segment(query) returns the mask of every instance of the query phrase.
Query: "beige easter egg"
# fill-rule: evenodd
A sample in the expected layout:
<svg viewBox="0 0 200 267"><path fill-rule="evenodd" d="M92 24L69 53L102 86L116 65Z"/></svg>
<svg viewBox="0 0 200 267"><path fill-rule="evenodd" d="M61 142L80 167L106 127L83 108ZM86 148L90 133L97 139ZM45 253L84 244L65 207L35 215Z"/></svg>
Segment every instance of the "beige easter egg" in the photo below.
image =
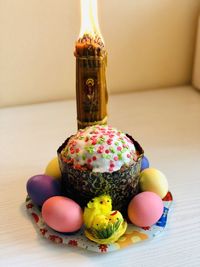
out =
<svg viewBox="0 0 200 267"><path fill-rule="evenodd" d="M56 157L52 159L48 164L45 170L45 174L49 176L51 176L56 179L60 179L61 177L61 173L59 165L58 158Z"/></svg>
<svg viewBox="0 0 200 267"><path fill-rule="evenodd" d="M140 177L139 184L141 191L148 191L153 192L160 196L162 198L164 198L166 195L168 191L168 182L165 175L160 171L154 168L147 168L141 172Z"/></svg>

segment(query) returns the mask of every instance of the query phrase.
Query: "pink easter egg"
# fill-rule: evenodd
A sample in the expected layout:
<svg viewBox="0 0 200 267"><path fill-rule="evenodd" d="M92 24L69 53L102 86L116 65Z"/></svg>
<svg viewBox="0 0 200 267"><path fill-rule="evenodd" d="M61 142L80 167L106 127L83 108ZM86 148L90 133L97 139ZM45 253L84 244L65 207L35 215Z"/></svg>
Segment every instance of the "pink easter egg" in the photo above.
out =
<svg viewBox="0 0 200 267"><path fill-rule="evenodd" d="M53 229L60 232L74 232L80 229L83 223L83 213L81 208L76 202L69 198L60 196L54 196L56 197L52 197L45 201L42 207L42 216L46 224Z"/></svg>
<svg viewBox="0 0 200 267"><path fill-rule="evenodd" d="M155 193L146 191L139 194L134 197L129 204L128 209L128 216L131 222L136 225L140 227L144 227L151 226L157 222L160 218L162 215L164 208L164 206L161 198L156 194Z"/></svg>

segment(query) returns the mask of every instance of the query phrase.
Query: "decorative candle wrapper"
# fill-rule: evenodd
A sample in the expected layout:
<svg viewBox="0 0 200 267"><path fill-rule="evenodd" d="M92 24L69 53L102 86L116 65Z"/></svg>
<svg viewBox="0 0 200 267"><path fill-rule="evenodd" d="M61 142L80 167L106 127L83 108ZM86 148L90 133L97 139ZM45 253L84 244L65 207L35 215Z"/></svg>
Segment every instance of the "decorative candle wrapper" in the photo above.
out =
<svg viewBox="0 0 200 267"><path fill-rule="evenodd" d="M168 213L171 209L173 201L172 194L169 192L163 200L164 208L163 214L157 223L150 227L145 227L143 228L137 227L132 224L128 224L128 227L124 235L120 237L118 241L112 244L108 245L102 244L98 244L87 239L84 233L84 227L79 232L71 234L62 234L55 231L48 227L43 220L41 216L41 213L39 209L32 201L28 196L26 202L26 206L27 210L32 218L38 229L41 235L53 242L57 244L62 244L84 249L95 252L102 253L106 253L122 249L143 241L152 239L156 237L163 232L167 222Z"/></svg>
<svg viewBox="0 0 200 267"><path fill-rule="evenodd" d="M104 51L104 55L99 56L97 55L93 55L93 46L91 46L91 49L86 48L84 44L81 49L80 44L76 49L76 94L77 112L78 128L84 128L91 125L98 124L107 124L107 107L108 97L106 81L106 75L107 55ZM84 51L86 51L90 54L87 54L82 56L78 55ZM92 51L92 55L90 55L91 50Z"/></svg>
<svg viewBox="0 0 200 267"><path fill-rule="evenodd" d="M69 140L69 138L65 141L57 151L58 155L59 163L62 175L62 190L64 195L71 198L77 202L83 207L93 198L103 194L107 194L111 196L112 200L113 209L122 211L123 212L127 210L128 204L134 195L135 196L138 192L139 175L141 168L141 160L144 152L140 145L131 137L127 135L132 141L138 153L138 159L131 165L129 167L123 168L117 171L100 173L101 172L84 171L77 169L73 168L73 166L63 161L61 154L61 152L67 144Z"/></svg>
<svg viewBox="0 0 200 267"><path fill-rule="evenodd" d="M77 57L76 62L76 71L77 75L76 88L77 110L78 128L83 128L90 125L97 124L105 124L107 121L107 106L108 96L107 92L105 72L106 64L106 57Z"/></svg>

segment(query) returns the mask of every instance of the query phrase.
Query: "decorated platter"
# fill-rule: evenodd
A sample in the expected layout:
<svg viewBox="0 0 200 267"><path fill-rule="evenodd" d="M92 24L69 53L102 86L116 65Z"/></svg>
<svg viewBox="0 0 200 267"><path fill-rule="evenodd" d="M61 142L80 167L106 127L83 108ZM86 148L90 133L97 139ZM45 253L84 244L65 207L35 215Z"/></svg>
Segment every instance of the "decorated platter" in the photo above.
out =
<svg viewBox="0 0 200 267"><path fill-rule="evenodd" d="M84 233L84 228L82 227L78 232L71 234L65 234L57 232L48 227L41 216L41 212L37 205L36 206L28 195L26 201L26 208L33 220L34 225L35 224L38 231L43 237L57 244L67 245L99 253L106 253L122 249L135 244L143 241L152 239L156 237L163 232L167 224L168 215L173 203L173 198L171 192L168 192L163 201L164 209L163 213L161 217L157 223L150 227L145 227L141 228L129 223L126 231L124 235L120 237L118 241L112 244L104 245L106 244L98 244L92 241L88 240Z"/></svg>

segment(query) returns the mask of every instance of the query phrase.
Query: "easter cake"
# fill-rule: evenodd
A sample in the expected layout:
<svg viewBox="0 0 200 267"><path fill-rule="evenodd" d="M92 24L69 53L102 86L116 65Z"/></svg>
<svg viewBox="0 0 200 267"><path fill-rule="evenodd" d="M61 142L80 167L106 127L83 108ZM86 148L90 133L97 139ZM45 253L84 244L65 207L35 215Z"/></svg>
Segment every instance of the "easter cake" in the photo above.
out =
<svg viewBox="0 0 200 267"><path fill-rule="evenodd" d="M27 193L26 206L43 236L57 243L72 245L98 252L107 252L123 248L137 242L153 238L162 232L166 225L168 212L172 202L172 196L168 189L168 183L164 174L157 169L149 167L149 162L138 142L134 140L131 136L108 125L93 125L80 130L75 134L69 137L57 150L57 157L50 161L45 170L45 174L34 175L27 181Z"/></svg>
<svg viewBox="0 0 200 267"><path fill-rule="evenodd" d="M137 194L138 190L139 175L141 167L141 161L143 154L143 150L139 144L130 136L112 127L105 125L96 125L94 126L90 126L84 129L80 129L77 133L66 140L57 151L58 155L59 163L62 175L62 189L64 195L70 197L76 201L82 206L84 206L94 197L104 194L109 194L112 198L113 205L114 209L122 210L127 208L127 206L133 196Z"/></svg>

